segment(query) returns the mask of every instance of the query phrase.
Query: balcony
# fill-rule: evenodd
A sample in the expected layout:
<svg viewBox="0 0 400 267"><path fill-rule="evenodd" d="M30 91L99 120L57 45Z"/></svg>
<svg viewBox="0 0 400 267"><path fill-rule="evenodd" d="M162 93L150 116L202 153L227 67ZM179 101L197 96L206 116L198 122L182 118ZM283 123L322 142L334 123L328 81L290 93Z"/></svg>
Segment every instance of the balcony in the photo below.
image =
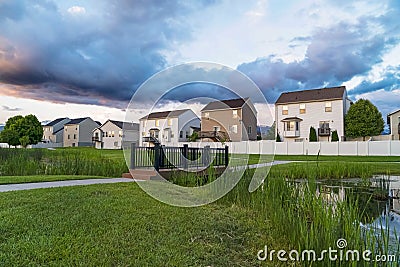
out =
<svg viewBox="0 0 400 267"><path fill-rule="evenodd" d="M331 129L329 128L318 128L318 135L321 136L330 136L331 132Z"/></svg>
<svg viewBox="0 0 400 267"><path fill-rule="evenodd" d="M146 142L156 144L160 144L160 141L156 138L152 136L146 136L148 137L143 137L143 142Z"/></svg>
<svg viewBox="0 0 400 267"><path fill-rule="evenodd" d="M288 138L293 137L300 137L300 131L298 130L294 130L292 131L284 131L284 137L290 137Z"/></svg>
<svg viewBox="0 0 400 267"><path fill-rule="evenodd" d="M229 141L229 135L226 133L222 131L200 131L199 133L199 137L202 138L209 138L218 141Z"/></svg>
<svg viewBox="0 0 400 267"><path fill-rule="evenodd" d="M101 141L99 136L96 136L92 137L92 142L100 142Z"/></svg>

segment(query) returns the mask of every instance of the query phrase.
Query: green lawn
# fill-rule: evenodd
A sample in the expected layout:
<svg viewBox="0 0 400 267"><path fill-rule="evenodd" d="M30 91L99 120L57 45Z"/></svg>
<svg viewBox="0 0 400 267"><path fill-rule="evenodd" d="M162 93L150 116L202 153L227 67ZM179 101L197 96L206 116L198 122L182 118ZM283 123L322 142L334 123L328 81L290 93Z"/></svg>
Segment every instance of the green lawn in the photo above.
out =
<svg viewBox="0 0 400 267"><path fill-rule="evenodd" d="M400 156L321 156L317 157L316 155L275 155L274 160L279 160L302 161L317 161L315 160L324 161L336 161L357 162L399 162L400 164ZM257 155L252 156L256 158Z"/></svg>
<svg viewBox="0 0 400 267"><path fill-rule="evenodd" d="M27 191L0 193L0 266L40 266L44 265L55 266L118 266L255 266L259 264L256 257L258 251L266 245L277 247L285 247L282 243L270 236L272 230L267 221L261 224L252 219L252 211L234 206L227 206L214 204L196 208L181 208L169 206L159 202L146 195L135 183L113 184L31 190ZM276 262L269 265L276 266Z"/></svg>
<svg viewBox="0 0 400 267"><path fill-rule="evenodd" d="M0 176L0 184L10 184L27 183L46 182L57 181L74 180L93 179L104 178L106 177L96 176L72 175L35 175L33 176Z"/></svg>

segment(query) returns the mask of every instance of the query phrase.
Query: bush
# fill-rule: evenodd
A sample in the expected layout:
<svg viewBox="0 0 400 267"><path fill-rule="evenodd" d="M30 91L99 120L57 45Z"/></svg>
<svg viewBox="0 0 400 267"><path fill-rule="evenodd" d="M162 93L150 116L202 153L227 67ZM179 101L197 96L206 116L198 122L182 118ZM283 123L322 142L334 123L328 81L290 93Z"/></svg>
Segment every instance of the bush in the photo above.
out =
<svg viewBox="0 0 400 267"><path fill-rule="evenodd" d="M279 133L277 133L276 140L276 142L282 142L282 141L280 137Z"/></svg>
<svg viewBox="0 0 400 267"><path fill-rule="evenodd" d="M337 130L333 130L335 131L332 131L332 135L331 140L333 142L338 142L339 140L339 139L338 135Z"/></svg>
<svg viewBox="0 0 400 267"><path fill-rule="evenodd" d="M309 139L310 142L317 142L317 136L315 128L311 126L310 128Z"/></svg>

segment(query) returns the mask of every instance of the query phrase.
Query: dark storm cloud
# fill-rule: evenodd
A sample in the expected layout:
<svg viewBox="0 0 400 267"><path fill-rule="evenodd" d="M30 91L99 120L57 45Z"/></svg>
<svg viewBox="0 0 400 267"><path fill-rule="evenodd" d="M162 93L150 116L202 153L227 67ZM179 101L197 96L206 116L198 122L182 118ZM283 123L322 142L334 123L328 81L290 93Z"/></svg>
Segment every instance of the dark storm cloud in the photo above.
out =
<svg viewBox="0 0 400 267"><path fill-rule="evenodd" d="M79 10L85 12L67 12L69 6L62 2L9 0L0 2L0 83L15 85L25 89L19 93L23 95L29 94L32 98L54 101L64 100L79 103L87 103L107 101L127 101L140 84L148 77L167 66L164 51L173 51L173 45L191 39L191 31L186 21L192 11L211 3L209 1L192 3L181 1L105 1L82 4Z"/></svg>
<svg viewBox="0 0 400 267"><path fill-rule="evenodd" d="M354 76L367 74L375 64L382 62L382 56L398 41L397 36L392 30L394 24L384 24L383 21L387 21L389 16L385 16L378 18L370 18L364 17L359 19L357 23L353 24L341 22L332 27L318 30L309 38L300 37L292 40L292 42L305 41L310 40L307 49L304 60L286 63L279 59L272 57L261 58L256 61L239 65L238 69L252 78L255 82L263 91L268 101L275 101L281 92L302 89L309 89L321 87L338 86L354 77ZM374 32L375 27L384 29L382 31ZM391 12L390 16L394 16ZM399 25L397 21L395 25Z"/></svg>
<svg viewBox="0 0 400 267"><path fill-rule="evenodd" d="M381 90L388 91L397 90L395 89L400 89L400 78L399 74L400 70L400 66L396 68L390 68L386 69L386 71L382 76L380 80L376 81L364 81L360 83L360 84L350 91L349 90L349 95L352 96L356 96L362 94L368 93Z"/></svg>

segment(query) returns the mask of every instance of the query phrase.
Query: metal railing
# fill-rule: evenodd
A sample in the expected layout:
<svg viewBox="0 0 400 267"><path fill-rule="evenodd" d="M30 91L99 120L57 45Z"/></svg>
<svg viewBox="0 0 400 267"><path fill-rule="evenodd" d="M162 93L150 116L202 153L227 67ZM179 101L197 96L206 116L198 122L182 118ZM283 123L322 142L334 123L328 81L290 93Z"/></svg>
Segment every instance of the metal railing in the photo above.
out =
<svg viewBox="0 0 400 267"><path fill-rule="evenodd" d="M200 131L199 136L201 138L207 138L214 139L218 141L230 141L229 136L226 132L222 131Z"/></svg>
<svg viewBox="0 0 400 267"><path fill-rule="evenodd" d="M208 146L201 148L188 147L188 145L184 145L183 147L169 147L157 145L153 147L144 147L136 146L136 144L131 144L131 152L130 169L149 168L153 167L157 170L162 169L171 169L180 168L184 169L203 168L211 165L215 167L220 166L227 166L229 162L228 145L223 148L211 148Z"/></svg>
<svg viewBox="0 0 400 267"><path fill-rule="evenodd" d="M324 128L318 128L318 135L321 136L329 136L330 134L330 128L326 128L322 127Z"/></svg>

